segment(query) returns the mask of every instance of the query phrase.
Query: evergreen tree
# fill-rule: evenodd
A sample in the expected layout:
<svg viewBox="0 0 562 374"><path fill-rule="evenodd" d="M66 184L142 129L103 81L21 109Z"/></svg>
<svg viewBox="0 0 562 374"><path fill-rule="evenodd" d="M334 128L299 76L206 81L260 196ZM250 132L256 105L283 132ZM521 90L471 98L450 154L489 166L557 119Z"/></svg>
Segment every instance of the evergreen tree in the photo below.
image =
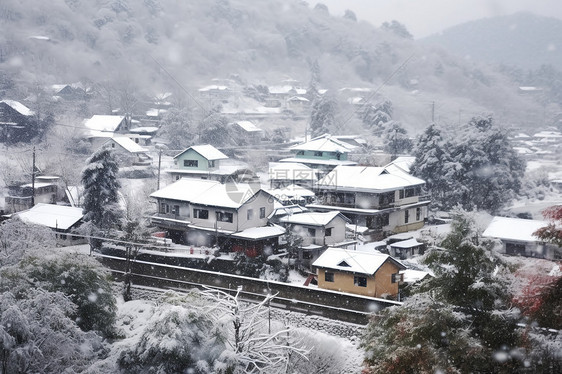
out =
<svg viewBox="0 0 562 374"><path fill-rule="evenodd" d="M173 149L184 149L193 144L194 139L193 132L192 123L189 111L185 108L171 108L164 116L161 122L161 126L160 131L163 136L165 136L168 141L168 146Z"/></svg>
<svg viewBox="0 0 562 374"><path fill-rule="evenodd" d="M462 211L455 211L451 232L439 247L431 250L424 261L430 266L436 276L426 281L416 290L416 294L407 299L401 307L388 308L377 314L370 323L362 343L367 353L367 373L469 372L496 373L539 372L543 368L556 363L556 352L551 352L549 343L540 343L540 339L529 342L531 335L525 335L517 325L518 313L510 308L511 295L506 291L505 282L508 272L507 268L491 250L491 245L480 243L474 218Z"/></svg>
<svg viewBox="0 0 562 374"><path fill-rule="evenodd" d="M449 209L459 204L466 209L479 209L496 213L519 192L525 168L525 163L514 150L504 130L495 127L491 117L475 117L468 124L463 133L455 133L455 137L443 137L440 131L434 124L418 137L415 153L416 159L412 169L412 174L427 181L435 205L443 209Z"/></svg>
<svg viewBox="0 0 562 374"><path fill-rule="evenodd" d="M396 155L409 152L412 148L413 144L412 140L408 137L407 132L401 125L399 122L394 121L384 130L384 150L389 153L390 153L395 159Z"/></svg>
<svg viewBox="0 0 562 374"><path fill-rule="evenodd" d="M118 224L122 215L118 199L118 192L120 187L120 183L117 178L119 168L110 150L105 148L100 148L87 160L87 164L82 173L82 183L84 187L83 204L84 221L90 223L92 227L92 233L97 233L115 228ZM97 241L91 241L93 248L98 248L102 244Z"/></svg>
<svg viewBox="0 0 562 374"><path fill-rule="evenodd" d="M375 135L380 135L385 127L386 124L392 120L392 116L393 112L392 102L388 100L383 101L376 104L377 105L368 104L363 112L361 119L365 127L369 128L373 133Z"/></svg>
<svg viewBox="0 0 562 374"><path fill-rule="evenodd" d="M335 118L337 107L337 103L334 97L330 94L318 95L313 102L312 107L310 123L310 131L313 138L330 132L335 126Z"/></svg>

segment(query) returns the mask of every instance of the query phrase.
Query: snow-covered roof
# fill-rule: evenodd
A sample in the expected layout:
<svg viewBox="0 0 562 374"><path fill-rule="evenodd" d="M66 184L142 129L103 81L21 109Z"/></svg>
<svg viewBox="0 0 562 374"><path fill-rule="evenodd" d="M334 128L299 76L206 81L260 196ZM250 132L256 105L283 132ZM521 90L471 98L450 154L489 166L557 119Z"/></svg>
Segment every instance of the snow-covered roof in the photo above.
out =
<svg viewBox="0 0 562 374"><path fill-rule="evenodd" d="M49 204L39 203L28 210L15 213L22 220L26 222L40 225L55 229L67 230L77 223L83 217L82 208Z"/></svg>
<svg viewBox="0 0 562 374"><path fill-rule="evenodd" d="M420 281L424 279L428 276L432 276L429 272L425 271L409 269L405 269L405 270L400 271L400 274L403 274L403 278L405 283L414 283Z"/></svg>
<svg viewBox="0 0 562 374"><path fill-rule="evenodd" d="M329 247L324 252L312 265L316 267L338 270L363 274L372 275L387 261L391 261L397 265L400 269L405 269L406 267L398 261L386 254L372 252L368 252L349 250L338 248L333 248Z"/></svg>
<svg viewBox="0 0 562 374"><path fill-rule="evenodd" d="M267 190L271 195L282 201L288 199L314 197L315 193L312 191L303 187L293 184L290 185L283 188Z"/></svg>
<svg viewBox="0 0 562 374"><path fill-rule="evenodd" d="M87 129L92 130L90 135L101 136L99 135L108 136L107 133L111 133L115 132L120 124L122 123L125 118L124 116L112 115L94 115L89 119L85 120L84 125ZM100 134L104 132L107 134Z"/></svg>
<svg viewBox="0 0 562 374"><path fill-rule="evenodd" d="M236 121L234 123L241 127L241 128L247 132L259 132L263 131L250 121Z"/></svg>
<svg viewBox="0 0 562 374"><path fill-rule="evenodd" d="M244 239L255 240L277 237L283 235L287 231L283 227L277 225L258 227L249 228L231 235L233 237L240 238Z"/></svg>
<svg viewBox="0 0 562 374"><path fill-rule="evenodd" d="M350 221L338 211L332 211L330 212L308 212L290 215L280 218L280 222L291 224L296 224L314 226L325 226L329 224L332 220L339 216L347 222Z"/></svg>
<svg viewBox="0 0 562 374"><path fill-rule="evenodd" d="M481 236L486 237L508 240L527 242L536 242L540 239L532 234L539 229L548 225L548 223L544 221L514 218L502 217L494 217L492 221Z"/></svg>
<svg viewBox="0 0 562 374"><path fill-rule="evenodd" d="M175 156L174 155L174 159L178 157L186 152L190 149L200 154L201 156L210 161L215 160L228 159L228 157L223 153L210 144L206 144L204 145L198 145L192 146L186 149Z"/></svg>
<svg viewBox="0 0 562 374"><path fill-rule="evenodd" d="M535 133L533 136L533 137L538 138L562 138L562 133L557 131L540 131L542 132Z"/></svg>
<svg viewBox="0 0 562 374"><path fill-rule="evenodd" d="M209 85L198 89L199 92L218 91L227 91L229 88L227 86L221 85Z"/></svg>
<svg viewBox="0 0 562 374"><path fill-rule="evenodd" d="M390 245L391 247L395 248L406 249L416 247L417 247L424 244L419 242L414 238L410 239L397 242L396 242Z"/></svg>
<svg viewBox="0 0 562 374"><path fill-rule="evenodd" d="M195 204L237 209L241 206L262 189L245 183L221 183L217 181L191 178L182 178L177 181L151 194L150 197L157 198L161 198L189 202Z"/></svg>
<svg viewBox="0 0 562 374"><path fill-rule="evenodd" d="M269 162L269 179L274 180L305 180L316 181L317 178L313 169L301 163L297 162Z"/></svg>
<svg viewBox="0 0 562 374"><path fill-rule="evenodd" d="M413 156L400 156L385 166L387 167L393 164L409 174L411 166L413 165L415 161L415 157Z"/></svg>
<svg viewBox="0 0 562 374"><path fill-rule="evenodd" d="M349 144L348 144L328 135L315 138L309 141L302 144L298 144L291 147L288 149L295 150L315 151L330 152L347 153L354 149L355 147Z"/></svg>
<svg viewBox="0 0 562 374"><path fill-rule="evenodd" d="M318 187L360 190L363 191L391 191L396 189L425 184L425 181L409 174L398 168L370 167L364 166L343 166L338 166L334 169L318 182Z"/></svg>
<svg viewBox="0 0 562 374"><path fill-rule="evenodd" d="M145 112L146 116L151 117L158 117L163 114L168 112L168 110L166 109L150 108Z"/></svg>
<svg viewBox="0 0 562 374"><path fill-rule="evenodd" d="M293 96L289 98L286 100L289 102L309 102L310 100L304 97L300 96Z"/></svg>
<svg viewBox="0 0 562 374"><path fill-rule="evenodd" d="M282 216L302 213L308 211L306 208L299 205L281 206L275 205L280 203L274 202L274 210L270 215L268 218L269 219L276 216Z"/></svg>
<svg viewBox="0 0 562 374"><path fill-rule="evenodd" d="M2 103L4 103L9 106L13 109L17 111L19 113L25 116L30 116L34 115L34 112L28 108L23 104L19 102L14 100L9 100L8 99L0 101Z"/></svg>
<svg viewBox="0 0 562 374"><path fill-rule="evenodd" d="M105 146L112 142L115 142L126 150L131 153L142 153L147 152L147 149L142 147L127 137L121 136L117 137L114 137L103 144L103 146Z"/></svg>
<svg viewBox="0 0 562 374"><path fill-rule="evenodd" d="M130 129L129 132L134 133L153 133L157 132L159 128L158 127L150 126L147 126L143 127L138 127Z"/></svg>
<svg viewBox="0 0 562 374"><path fill-rule="evenodd" d="M315 159L309 158L292 157L286 158L279 160L279 162L284 163L303 163L313 165L323 165L332 166L345 165L350 166L357 165L357 162L353 161L346 160L328 159Z"/></svg>
<svg viewBox="0 0 562 374"><path fill-rule="evenodd" d="M293 88L293 86L291 85L284 85L282 86L269 86L268 89L270 94L286 94L290 92Z"/></svg>

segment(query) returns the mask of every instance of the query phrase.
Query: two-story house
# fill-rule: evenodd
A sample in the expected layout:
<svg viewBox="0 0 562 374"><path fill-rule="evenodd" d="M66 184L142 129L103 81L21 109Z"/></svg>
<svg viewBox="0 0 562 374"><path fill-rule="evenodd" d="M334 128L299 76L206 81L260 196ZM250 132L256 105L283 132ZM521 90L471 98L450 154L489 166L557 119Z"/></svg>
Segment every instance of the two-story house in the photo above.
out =
<svg viewBox="0 0 562 374"><path fill-rule="evenodd" d="M346 224L350 222L348 218L336 211L328 212L306 212L284 216L279 219L279 223L287 228L294 235L299 237L301 242L297 251L297 260L299 265L309 268L313 261L317 259L323 250L328 246L336 246L350 243L346 241Z"/></svg>
<svg viewBox="0 0 562 374"><path fill-rule="evenodd" d="M229 157L211 145L210 144L192 146L182 151L174 157L175 168L166 170L171 176L172 181L176 181L183 177L205 179L218 181L224 183L228 181L245 182L250 182L256 179L254 172L248 169L245 164L238 161L229 159Z"/></svg>
<svg viewBox="0 0 562 374"><path fill-rule="evenodd" d="M34 183L19 184L8 186L8 193L5 197L5 210L9 213L14 213L32 208L36 204L41 203L50 204L54 204L63 198L63 192L59 187L59 177L55 176L36 176Z"/></svg>
<svg viewBox="0 0 562 374"><path fill-rule="evenodd" d="M274 211L273 198L266 192L260 189L255 189L253 185L242 183L220 183L219 181L188 178L183 178L149 195L157 201L158 211L150 220L153 224L168 232L168 236L175 242L200 246L207 246L216 245L227 251L244 251L248 254L255 255L260 253L266 245L275 249L278 243L278 238L286 232L283 228L268 224L268 216Z"/></svg>
<svg viewBox="0 0 562 374"><path fill-rule="evenodd" d="M355 225L367 228L364 234L368 241L379 240L391 234L405 232L422 228L427 217L427 207L430 202L423 194L424 181L409 174L397 167L391 165L386 167L338 166L318 182L317 189L317 204L306 205L309 209L321 211L338 210L348 217Z"/></svg>
<svg viewBox="0 0 562 374"><path fill-rule="evenodd" d="M304 143L295 145L289 148L295 156L279 160L280 162L299 163L303 164L315 170L318 178L321 178L336 167L343 165L356 165L357 163L348 159L349 154L355 147L350 144L339 140L327 134L325 134Z"/></svg>
<svg viewBox="0 0 562 374"><path fill-rule="evenodd" d="M84 120L83 125L85 129L85 136L91 143L94 149L98 148L110 138L114 137L114 134L125 134L130 127L130 121L127 117L118 115L93 115L91 118Z"/></svg>
<svg viewBox="0 0 562 374"><path fill-rule="evenodd" d="M380 298L389 298L396 299L399 292L400 271L406 269L404 265L387 254L349 250L338 248L329 248L312 264L317 270L318 286L319 288Z"/></svg>

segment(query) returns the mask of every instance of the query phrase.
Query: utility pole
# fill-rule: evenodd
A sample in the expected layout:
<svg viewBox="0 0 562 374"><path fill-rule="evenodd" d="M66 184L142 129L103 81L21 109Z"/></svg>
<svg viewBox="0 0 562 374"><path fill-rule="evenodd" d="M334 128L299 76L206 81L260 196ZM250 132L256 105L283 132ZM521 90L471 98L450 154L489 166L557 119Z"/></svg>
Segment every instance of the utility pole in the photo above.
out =
<svg viewBox="0 0 562 374"><path fill-rule="evenodd" d="M435 103L436 102L432 101L432 123L436 122L435 121Z"/></svg>
<svg viewBox="0 0 562 374"><path fill-rule="evenodd" d="M32 174L31 172L32 178L32 187L31 202L31 206L32 208L35 204L34 196L35 194L35 162L36 158L35 151L35 147L33 147L32 162Z"/></svg>
<svg viewBox="0 0 562 374"><path fill-rule="evenodd" d="M157 184L157 190L161 189L160 188L160 181L161 163L162 149L159 150L158 163L158 167Z"/></svg>

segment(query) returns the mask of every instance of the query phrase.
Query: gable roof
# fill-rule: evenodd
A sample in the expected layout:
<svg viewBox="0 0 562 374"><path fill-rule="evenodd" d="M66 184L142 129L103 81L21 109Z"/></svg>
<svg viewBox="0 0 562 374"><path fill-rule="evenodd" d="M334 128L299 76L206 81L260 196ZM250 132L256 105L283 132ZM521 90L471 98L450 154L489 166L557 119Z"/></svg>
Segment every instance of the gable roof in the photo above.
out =
<svg viewBox="0 0 562 374"><path fill-rule="evenodd" d="M229 158L223 153L210 144L206 144L204 145L197 145L189 147L175 156L174 155L174 159L175 159L182 155L190 150L192 150L196 152L209 161L216 160L225 159Z"/></svg>
<svg viewBox="0 0 562 374"><path fill-rule="evenodd" d="M150 197L189 202L194 204L237 209L257 194L261 192L268 193L261 189L257 189L253 186L245 183L221 183L217 181L191 178L182 178L177 181L151 194Z"/></svg>
<svg viewBox="0 0 562 374"><path fill-rule="evenodd" d="M115 142L116 143L126 150L131 153L142 153L147 152L147 149L142 147L129 138L124 136L120 136L116 137L113 137L103 144L103 146L105 146L111 142Z"/></svg>
<svg viewBox="0 0 562 374"><path fill-rule="evenodd" d="M385 262L389 261L395 264L400 269L407 269L404 265L390 256L386 254L370 252L347 250L342 248L336 248L328 247L322 255L311 265L317 267L371 275L375 274L378 270Z"/></svg>
<svg viewBox="0 0 562 374"><path fill-rule="evenodd" d="M34 111L33 111L28 108L23 104L19 102L14 100L9 100L8 99L0 101L0 103L4 103L19 113L25 116L30 116L34 115Z"/></svg>
<svg viewBox="0 0 562 374"><path fill-rule="evenodd" d="M110 115L93 115L91 118L84 121L84 126L89 130L90 135L95 136L100 136L109 137L114 132L118 129L119 125L123 122L125 118L124 116Z"/></svg>
<svg viewBox="0 0 562 374"><path fill-rule="evenodd" d="M278 221L285 223L294 224L298 224L314 226L325 226L329 224L334 219L339 216L346 222L350 222L349 219L342 214L338 211L332 211L328 212L308 212L289 215L283 217Z"/></svg>
<svg viewBox="0 0 562 374"><path fill-rule="evenodd" d="M364 191L377 191L384 192L412 186L423 185L425 181L409 174L397 167L388 167L390 168L381 167L351 166L339 165L318 182L318 187L331 188L350 189Z"/></svg>
<svg viewBox="0 0 562 374"><path fill-rule="evenodd" d="M82 208L78 208L69 206L65 206L50 204L39 203L28 210L15 213L22 221L49 227L55 229L67 230L77 223L83 217Z"/></svg>
<svg viewBox="0 0 562 374"><path fill-rule="evenodd" d="M537 242L541 240L537 237L532 234L537 230L548 225L548 223L544 221L514 218L500 217L494 217L482 235L484 237L496 238L500 239L527 242Z"/></svg>
<svg viewBox="0 0 562 374"><path fill-rule="evenodd" d="M300 144L295 145L289 148L290 150L317 151L330 152L347 153L354 149L355 147L347 143L345 143L329 135L326 134L315 138L307 142Z"/></svg>
<svg viewBox="0 0 562 374"><path fill-rule="evenodd" d="M262 132L263 130L259 128L253 123L250 121L235 121L237 122L233 122L233 124L236 124L245 131L248 132Z"/></svg>
<svg viewBox="0 0 562 374"><path fill-rule="evenodd" d="M401 169L405 172L409 173L411 167L415 161L415 157L413 156L399 156L384 167L387 168L393 165L400 168Z"/></svg>

